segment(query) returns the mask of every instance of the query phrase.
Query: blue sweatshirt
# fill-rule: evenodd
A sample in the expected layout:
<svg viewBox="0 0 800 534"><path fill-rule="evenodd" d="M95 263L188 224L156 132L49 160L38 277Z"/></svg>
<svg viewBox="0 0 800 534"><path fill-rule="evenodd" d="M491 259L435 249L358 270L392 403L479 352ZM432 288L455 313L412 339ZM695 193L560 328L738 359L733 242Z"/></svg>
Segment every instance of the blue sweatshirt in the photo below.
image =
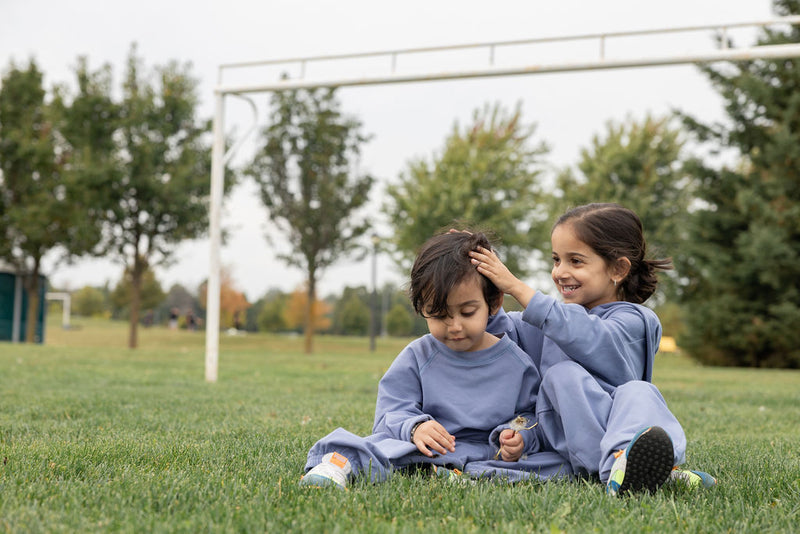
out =
<svg viewBox="0 0 800 534"><path fill-rule="evenodd" d="M487 331L497 335L504 333L521 347L530 357L542 375L554 364L563 360L572 360L580 364L598 379L607 392L631 380L651 381L654 357L661 339L661 326L657 315L650 309L641 305L620 301L600 305L588 310L579 304L566 304L537 291L524 311L507 313L502 310L488 322Z"/></svg>
<svg viewBox="0 0 800 534"><path fill-rule="evenodd" d="M509 338L504 336L490 348L471 352L455 352L429 334L410 343L397 357L379 383L373 434L387 434L395 439L409 441L412 428L418 422L435 419L459 440L487 442L495 429L508 427L508 423L520 414L534 422L535 401L540 381L539 373L527 355ZM535 445L535 439L525 439L526 450Z"/></svg>

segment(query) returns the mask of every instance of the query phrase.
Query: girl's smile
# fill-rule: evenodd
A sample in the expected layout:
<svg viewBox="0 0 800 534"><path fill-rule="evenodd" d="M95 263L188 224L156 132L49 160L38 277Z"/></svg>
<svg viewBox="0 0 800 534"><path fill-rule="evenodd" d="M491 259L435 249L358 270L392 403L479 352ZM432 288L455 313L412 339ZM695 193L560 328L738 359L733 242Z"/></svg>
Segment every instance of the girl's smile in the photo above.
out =
<svg viewBox="0 0 800 534"><path fill-rule="evenodd" d="M604 259L577 237L571 224L565 223L555 227L551 236L553 255L552 277L555 284L565 302L580 304L589 309L598 305L618 300L616 292L615 278Z"/></svg>

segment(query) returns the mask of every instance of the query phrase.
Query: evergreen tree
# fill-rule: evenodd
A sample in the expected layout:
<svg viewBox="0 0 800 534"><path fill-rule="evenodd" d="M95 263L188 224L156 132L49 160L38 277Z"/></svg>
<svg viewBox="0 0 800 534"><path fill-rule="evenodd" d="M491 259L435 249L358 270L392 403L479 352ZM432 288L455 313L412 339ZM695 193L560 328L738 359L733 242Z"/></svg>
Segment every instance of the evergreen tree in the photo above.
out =
<svg viewBox="0 0 800 534"><path fill-rule="evenodd" d="M724 99L729 124L704 125L686 116L686 122L699 139L717 147L729 147L739 154L738 164L715 167L697 162L693 170L699 181L698 197L701 201L691 219L691 235L683 254L678 257L679 271L687 278L684 293L686 332L678 339L681 346L702 362L725 365L800 368L800 272L800 90L800 58L773 60L754 60L703 69ZM759 38L761 44L800 42L800 28L789 26L762 32ZM800 13L800 3L796 0L774 1L775 12L781 16Z"/></svg>

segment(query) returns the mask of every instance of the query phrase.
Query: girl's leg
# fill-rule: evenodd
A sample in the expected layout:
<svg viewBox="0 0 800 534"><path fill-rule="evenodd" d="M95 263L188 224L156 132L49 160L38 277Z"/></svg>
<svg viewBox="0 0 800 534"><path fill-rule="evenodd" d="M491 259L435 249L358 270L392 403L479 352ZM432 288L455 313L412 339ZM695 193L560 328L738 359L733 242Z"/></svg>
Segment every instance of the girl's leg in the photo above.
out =
<svg viewBox="0 0 800 534"><path fill-rule="evenodd" d="M600 443L602 458L600 466L600 479L604 482L608 480L615 459L614 452L626 448L636 434L645 428L652 426L661 427L669 436L672 441L674 456L674 465L680 465L685 461L686 441L685 434L679 422L669 410L663 397L653 384L642 381L632 381L617 387L613 394L613 401L607 424L607 431Z"/></svg>
<svg viewBox="0 0 800 534"><path fill-rule="evenodd" d="M667 432L673 442L675 465L683 463L685 458L686 440L682 427L668 408L658 389L653 384L642 381L634 381L621 385L611 393L606 392L595 378L576 362L562 361L550 367L543 378L537 405L537 413L540 429L545 445L568 459L576 474L593 474L598 473L602 482L607 482L615 458L614 453L627 447L639 431L651 426L659 426Z"/></svg>
<svg viewBox="0 0 800 534"><path fill-rule="evenodd" d="M606 432L607 423L612 406L612 398L585 368L573 361L562 361L550 367L543 377L537 402L538 432L542 439L544 449L553 450L568 460L575 474L597 474L603 457L600 444Z"/></svg>

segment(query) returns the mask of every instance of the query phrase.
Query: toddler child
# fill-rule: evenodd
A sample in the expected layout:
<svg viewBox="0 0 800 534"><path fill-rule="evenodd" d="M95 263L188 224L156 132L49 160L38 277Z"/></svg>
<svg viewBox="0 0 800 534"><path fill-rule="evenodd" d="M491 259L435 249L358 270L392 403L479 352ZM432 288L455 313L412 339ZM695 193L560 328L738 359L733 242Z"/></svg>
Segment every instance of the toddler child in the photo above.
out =
<svg viewBox="0 0 800 534"><path fill-rule="evenodd" d="M532 477L566 476L572 472L561 456L553 452L526 456L538 448L533 419L540 375L530 358L507 335L496 336L485 331L489 317L501 308L503 293L472 266L469 253L479 247L492 248L484 235L463 232L436 235L421 247L411 271L410 296L415 311L425 317L430 333L410 343L396 358L379 383L372 435L361 437L339 428L315 443L309 452L301 485L345 487L352 476L361 475L376 481L382 481L394 470L427 463L436 474L450 477L463 472L477 476L500 476L512 481Z"/></svg>

